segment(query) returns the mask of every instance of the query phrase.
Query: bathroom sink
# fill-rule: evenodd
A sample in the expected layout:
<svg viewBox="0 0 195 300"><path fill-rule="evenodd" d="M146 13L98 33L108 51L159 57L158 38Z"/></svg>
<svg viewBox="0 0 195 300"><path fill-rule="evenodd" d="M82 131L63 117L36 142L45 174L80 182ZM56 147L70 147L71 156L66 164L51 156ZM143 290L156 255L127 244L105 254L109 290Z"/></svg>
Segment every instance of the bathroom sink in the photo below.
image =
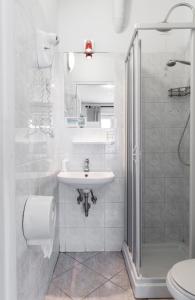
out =
<svg viewBox="0 0 195 300"><path fill-rule="evenodd" d="M57 175L58 179L60 182L71 186L78 189L92 189L110 182L113 181L114 177L115 177L114 173L109 171L107 172L76 172L72 171L68 172L61 172Z"/></svg>

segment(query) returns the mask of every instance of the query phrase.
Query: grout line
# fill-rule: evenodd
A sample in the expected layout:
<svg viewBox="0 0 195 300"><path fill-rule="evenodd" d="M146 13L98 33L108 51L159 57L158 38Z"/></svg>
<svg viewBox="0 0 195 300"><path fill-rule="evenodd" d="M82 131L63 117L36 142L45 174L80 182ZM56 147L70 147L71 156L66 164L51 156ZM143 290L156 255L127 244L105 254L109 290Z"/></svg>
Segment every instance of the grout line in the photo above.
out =
<svg viewBox="0 0 195 300"><path fill-rule="evenodd" d="M107 280L108 282L109 279L102 274L93 269L89 267L84 264L82 264L82 265L91 271L95 273L100 276L101 276Z"/></svg>
<svg viewBox="0 0 195 300"><path fill-rule="evenodd" d="M83 261L81 263L78 259L74 258L71 254L68 254L72 252L66 252L65 254L72 258L81 264L85 262L89 259L97 255L99 253L95 251L94 250L95 253L90 257L89 257ZM80 252L81 253L87 253L85 252ZM75 253L79 253L79 252L75 252Z"/></svg>
<svg viewBox="0 0 195 300"><path fill-rule="evenodd" d="M99 288L106 284L107 282L111 282L111 283L125 291L126 290L111 281L111 279L122 271L124 269L122 269L116 273L110 278L108 278L103 275L95 270L92 269L84 264L86 262L92 258L93 258L99 254L103 253L102 252L98 252L91 257L87 259L83 262L82 263L77 260L67 253L61 253L65 256L66 255L70 257L78 263L96 274L99 276L103 277L105 280L105 282L103 283L98 287L93 290L88 294L85 296L81 298L84 299L87 297ZM72 267L61 274L55 277L54 277L52 281L56 279L60 276L75 268L77 268L78 267L74 266ZM69 297L74 300L67 292L65 294L64 290L63 290L54 283L56 282L53 282L54 286L60 290L62 292ZM119 254L118 257L120 257ZM122 258L121 258L121 259L125 260ZM58 257L59 259L59 256ZM55 268L54 269L55 271Z"/></svg>
<svg viewBox="0 0 195 300"><path fill-rule="evenodd" d="M51 280L52 282L53 278L53 277L55 270L56 267L59 259L60 253L59 251L58 255L55 265L53 269Z"/></svg>
<svg viewBox="0 0 195 300"><path fill-rule="evenodd" d="M84 262L83 263L79 262L75 259L73 258L73 259L81 265L85 267L91 271L92 271L98 275L101 276L107 280L109 280L109 279L100 273L89 267L84 264L85 262L89 260L91 258L89 258ZM59 275L53 278L54 279L55 279L63 274L64 274L69 271L75 268L77 268L77 266L72 266L72 267L65 271ZM92 258L101 253L103 252L97 252L94 256L90 257ZM64 255L66 255L65 253ZM70 257L72 258L71 256Z"/></svg>
<svg viewBox="0 0 195 300"><path fill-rule="evenodd" d="M128 289L129 288L125 289L119 285L111 281L111 278L109 281L115 286L126 292ZM130 288L131 290L131 285ZM120 272L119 271L119 273L120 273ZM113 278L113 277L112 276L112 278Z"/></svg>
<svg viewBox="0 0 195 300"><path fill-rule="evenodd" d="M103 286L108 282L109 282L109 279L106 279L108 280L103 283L98 287L93 290L88 294L81 299L83 299L87 298L87 297L97 290Z"/></svg>
<svg viewBox="0 0 195 300"><path fill-rule="evenodd" d="M119 274L122 270L118 272L105 282L98 287L96 288L91 292L82 299L84 299L97 290L103 286L107 283L109 282L113 284L115 286L126 292L128 289L129 288L125 289L123 288L119 285L111 281L113 277L114 277ZM131 285L130 286L129 290L130 288L132 291ZM126 273L126 268L125 271Z"/></svg>
<svg viewBox="0 0 195 300"><path fill-rule="evenodd" d="M99 275L100 275L109 281L111 279L104 276L104 275L93 269L89 267L84 264L82 265L88 268L88 269L94 272ZM120 269L120 271L118 273L122 271L124 269ZM111 277L112 278L114 275Z"/></svg>
<svg viewBox="0 0 195 300"><path fill-rule="evenodd" d="M54 280L56 279L67 272L75 268L76 268L78 267L74 265L69 268L65 270L63 271L65 272L59 273L61 274L54 276L56 277L51 278ZM82 264L70 256L68 257L70 257L76 261L77 263ZM64 256L67 254L64 253L60 253ZM55 266L56 268L57 262ZM55 268L54 269L55 272ZM54 275L54 272L53 273Z"/></svg>
<svg viewBox="0 0 195 300"><path fill-rule="evenodd" d="M55 287L57 289L61 291L64 295L69 297L69 298L73 300L73 298L66 293L65 293L63 289L62 289L53 282L52 283ZM50 287L50 286L49 285L49 287ZM47 295L46 294L46 296L47 296Z"/></svg>

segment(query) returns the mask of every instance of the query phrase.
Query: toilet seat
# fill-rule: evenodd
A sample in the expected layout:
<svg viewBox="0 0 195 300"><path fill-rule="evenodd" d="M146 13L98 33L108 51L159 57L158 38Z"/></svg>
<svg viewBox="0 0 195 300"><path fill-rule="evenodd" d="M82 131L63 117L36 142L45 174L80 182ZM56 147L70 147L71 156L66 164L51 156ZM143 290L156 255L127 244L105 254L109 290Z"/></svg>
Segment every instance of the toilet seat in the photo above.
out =
<svg viewBox="0 0 195 300"><path fill-rule="evenodd" d="M195 259L189 259L191 260L186 260L175 264L169 272L167 276L167 286L170 292L176 300L195 300Z"/></svg>

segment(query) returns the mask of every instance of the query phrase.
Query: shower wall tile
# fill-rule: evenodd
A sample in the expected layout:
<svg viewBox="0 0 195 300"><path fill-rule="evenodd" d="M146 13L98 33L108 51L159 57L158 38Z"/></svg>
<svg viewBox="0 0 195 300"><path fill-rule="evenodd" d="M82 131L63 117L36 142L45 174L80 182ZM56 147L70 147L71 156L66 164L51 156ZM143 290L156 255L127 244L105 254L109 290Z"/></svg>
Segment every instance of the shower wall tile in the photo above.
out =
<svg viewBox="0 0 195 300"><path fill-rule="evenodd" d="M145 178L151 177L152 178L156 178L165 176L164 175L164 154L158 153L145 153L143 154L144 170L144 174Z"/></svg>
<svg viewBox="0 0 195 300"><path fill-rule="evenodd" d="M166 64L170 57L174 57L178 54L177 53L171 52L172 53L164 52L152 53L142 52L142 60L143 76L149 75L148 76L150 77L156 75L164 75L164 76L168 74Z"/></svg>
<svg viewBox="0 0 195 300"><path fill-rule="evenodd" d="M165 145L164 151L167 152L172 152L176 153L177 151L179 139L181 135L182 131L182 128L178 128L166 127L164 130L164 147ZM184 143L182 143L181 148L182 153L183 151L187 149L185 149Z"/></svg>
<svg viewBox="0 0 195 300"><path fill-rule="evenodd" d="M160 227L164 221L164 205L160 203L148 203L143 207L144 217L143 215L144 226L149 227Z"/></svg>
<svg viewBox="0 0 195 300"><path fill-rule="evenodd" d="M146 243L155 243L164 242L164 227L158 226L160 227L145 227L143 233L143 241Z"/></svg>
<svg viewBox="0 0 195 300"><path fill-rule="evenodd" d="M185 168L181 163L179 160L177 153L165 153L164 156L164 171L165 177L184 177L185 173Z"/></svg>
<svg viewBox="0 0 195 300"><path fill-rule="evenodd" d="M170 203L173 202L181 202L181 204L184 200L187 202L189 196L190 195L186 194L186 182L185 178L166 178L165 181L165 196L166 202Z"/></svg>
<svg viewBox="0 0 195 300"><path fill-rule="evenodd" d="M165 232L166 240L167 242L171 242L184 241L184 229L182 225L183 224L173 224L175 225L171 224L172 225L167 224L165 227Z"/></svg>
<svg viewBox="0 0 195 300"><path fill-rule="evenodd" d="M142 80L142 100L145 102L166 102L168 99L168 86L161 76L153 76L153 75L150 77L143 77Z"/></svg>
<svg viewBox="0 0 195 300"><path fill-rule="evenodd" d="M146 205L146 202L159 203L164 202L165 194L165 183L164 178L146 178L144 179L143 194L143 200Z"/></svg>
<svg viewBox="0 0 195 300"><path fill-rule="evenodd" d="M172 226L175 225L182 224L184 220L184 203L180 203L177 201L173 201L171 202L167 202L165 206L165 220L166 224L171 224Z"/></svg>
<svg viewBox="0 0 195 300"><path fill-rule="evenodd" d="M150 128L145 130L143 134L143 147L145 152L164 152L165 145L164 144L164 132L163 128Z"/></svg>
<svg viewBox="0 0 195 300"><path fill-rule="evenodd" d="M185 123L185 122L187 119L188 114L189 110L189 103L186 103L186 101L182 102L170 99L170 101L164 104L164 113L166 125L166 127L184 127Z"/></svg>
<svg viewBox="0 0 195 300"><path fill-rule="evenodd" d="M189 96L183 97L174 97L170 98L168 95L168 89L176 87L188 85L188 80L190 76L189 69L184 66L178 64L173 68L167 68L166 64L170 57L178 57L178 53L144 53L142 56L142 110L143 128L142 132L143 178L143 217L144 223L143 236L145 242L175 242L175 241L188 243L189 239L188 231L189 227L188 223L189 217L189 168L185 166L179 161L177 151L179 140L189 113ZM189 146L190 142L189 127L189 123L181 146L181 155L185 161L189 162Z"/></svg>
<svg viewBox="0 0 195 300"><path fill-rule="evenodd" d="M143 119L143 124L144 128L150 128L163 127L164 121L164 115L165 107L163 103L158 103L150 102L148 103L143 103L142 107L143 107L142 111Z"/></svg>

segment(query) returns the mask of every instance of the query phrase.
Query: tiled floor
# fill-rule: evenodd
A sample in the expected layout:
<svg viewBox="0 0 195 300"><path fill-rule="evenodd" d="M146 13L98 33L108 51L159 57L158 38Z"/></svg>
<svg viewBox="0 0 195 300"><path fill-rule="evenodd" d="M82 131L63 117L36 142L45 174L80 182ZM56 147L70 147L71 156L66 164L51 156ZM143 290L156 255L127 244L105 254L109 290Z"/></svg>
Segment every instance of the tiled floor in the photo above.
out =
<svg viewBox="0 0 195 300"><path fill-rule="evenodd" d="M90 252L86 253L66 253L68 254L60 253L53 276L53 278L47 293L45 300L78 300L82 299L91 300L134 300L133 294L129 282L128 276L125 267L123 258L120 252Z"/></svg>
<svg viewBox="0 0 195 300"><path fill-rule="evenodd" d="M120 252L100 252L98 253L90 252L88 253L70 253L66 254L62 253L59 256L51 283L45 300L72 300L70 299L79 300L79 299L94 300L98 299L105 300L133 300L134 298L129 283L122 256Z"/></svg>

